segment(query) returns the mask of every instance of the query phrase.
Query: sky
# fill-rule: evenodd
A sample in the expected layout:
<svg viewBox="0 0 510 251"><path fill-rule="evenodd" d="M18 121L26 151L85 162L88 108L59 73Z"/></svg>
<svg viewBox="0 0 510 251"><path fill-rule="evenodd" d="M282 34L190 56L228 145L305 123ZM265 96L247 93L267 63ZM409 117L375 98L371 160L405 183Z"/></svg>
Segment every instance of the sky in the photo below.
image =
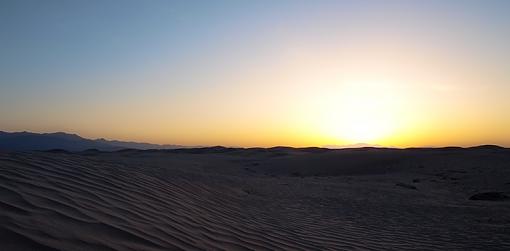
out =
<svg viewBox="0 0 510 251"><path fill-rule="evenodd" d="M0 130L44 132L66 131L90 138L103 138L186 145L265 146L337 146L363 143L396 147L497 144L510 147L510 1L431 0L427 1L398 0L350 1L257 1L59 0L2 0L0 4Z"/></svg>

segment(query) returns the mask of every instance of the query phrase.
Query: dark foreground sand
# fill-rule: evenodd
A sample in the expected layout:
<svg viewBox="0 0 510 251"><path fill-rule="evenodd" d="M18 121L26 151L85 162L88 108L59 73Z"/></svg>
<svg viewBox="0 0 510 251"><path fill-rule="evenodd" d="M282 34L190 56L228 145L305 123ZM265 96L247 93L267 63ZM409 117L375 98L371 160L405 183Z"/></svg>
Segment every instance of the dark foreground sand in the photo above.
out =
<svg viewBox="0 0 510 251"><path fill-rule="evenodd" d="M510 250L510 202L504 195L510 195L510 150L492 146L466 149L453 148L437 149L362 149L340 150L276 148L268 149L232 149L216 148L168 151L141 151L129 150L111 153L89 151L80 153L50 152L0 153L0 250L218 250L411 250ZM500 192L476 197L483 200L468 200L471 196L484 192Z"/></svg>

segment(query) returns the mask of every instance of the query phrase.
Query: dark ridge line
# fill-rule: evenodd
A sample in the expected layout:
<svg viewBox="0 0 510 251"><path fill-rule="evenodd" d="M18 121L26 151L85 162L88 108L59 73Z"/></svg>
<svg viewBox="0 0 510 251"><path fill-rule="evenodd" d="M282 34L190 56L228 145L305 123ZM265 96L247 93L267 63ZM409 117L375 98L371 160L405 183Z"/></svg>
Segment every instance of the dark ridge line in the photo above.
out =
<svg viewBox="0 0 510 251"><path fill-rule="evenodd" d="M480 150L503 151L510 150L510 148L508 148L496 145L478 145L480 146L464 147L453 146L439 147L413 147L405 148L383 147L364 147L344 148L334 149L336 148L314 147L300 147L278 146L265 148L263 147L232 147L218 146L206 147L188 148L166 149L144 149L126 148L118 150L102 150L93 148L81 151L72 151L64 149L37 150L33 150L33 152L41 152L65 154L87 154L110 153L177 153L200 154L218 154L240 152L271 153L275 153L288 151L292 151L310 153L338 152L353 151L398 151L402 152L415 151L459 151ZM0 151L9 152L32 152L29 150L22 151L10 150L4 150L0 149Z"/></svg>

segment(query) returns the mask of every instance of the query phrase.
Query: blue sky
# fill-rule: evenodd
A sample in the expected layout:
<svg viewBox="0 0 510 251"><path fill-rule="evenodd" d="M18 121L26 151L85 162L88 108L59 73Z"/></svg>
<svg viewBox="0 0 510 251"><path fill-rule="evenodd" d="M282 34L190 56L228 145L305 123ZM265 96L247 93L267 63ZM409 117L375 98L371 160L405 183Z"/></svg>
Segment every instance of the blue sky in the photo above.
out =
<svg viewBox="0 0 510 251"><path fill-rule="evenodd" d="M0 130L54 131L61 130L76 132L90 137L106 137L167 143L264 145L279 142L290 145L353 143L323 131L316 125L289 129L289 124L298 123L304 125L316 119L298 106L309 101L310 92L324 93L326 75L353 75L355 71L345 69L357 64L368 75L378 75L380 69L392 68L379 82L406 82L414 91L401 99L417 96L425 103L438 103L453 107L460 102L480 107L476 117L487 117L481 128L502 128L509 125L503 114L508 105L510 53L510 1L502 1L25 1L3 0L0 6ZM247 127L246 131L238 130L239 138L249 138L250 131L256 130L263 140L222 141L229 133L217 133L230 124ZM469 91L443 93L444 97L459 94L462 98L449 100L434 93L432 88L416 84L424 82L435 85L426 75L439 76L440 89L458 88ZM506 144L507 132L500 135L490 135L467 141L452 139L450 143L469 144L484 141ZM397 144L446 144L450 142L410 139L406 141L381 141ZM414 64L425 71L418 73L406 67ZM433 132L438 125L431 122L431 127L423 130ZM416 104L415 114L422 112L420 104ZM440 117L424 118L428 121L439 121ZM409 80L407 75L417 74L416 79ZM468 115L457 120L471 121ZM333 69L334 73L324 73L325 69ZM301 79L318 79L304 83ZM366 94L360 94L359 99L366 98ZM486 81L473 81L477 77ZM326 119L323 123L334 123Z"/></svg>

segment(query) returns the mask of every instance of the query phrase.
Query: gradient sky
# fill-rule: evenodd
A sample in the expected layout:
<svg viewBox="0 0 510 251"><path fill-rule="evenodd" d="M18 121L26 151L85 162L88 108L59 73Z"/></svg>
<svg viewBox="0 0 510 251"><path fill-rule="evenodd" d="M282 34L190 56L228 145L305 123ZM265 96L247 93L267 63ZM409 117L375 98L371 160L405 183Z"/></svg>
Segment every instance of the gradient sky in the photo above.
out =
<svg viewBox="0 0 510 251"><path fill-rule="evenodd" d="M360 142L397 147L495 144L510 146L510 1L444 1L315 1L145 1L83 0L53 1L1 0L0 5L0 130L45 132L62 131L77 133L85 137L190 145L265 146L279 145L302 146L346 145Z"/></svg>

